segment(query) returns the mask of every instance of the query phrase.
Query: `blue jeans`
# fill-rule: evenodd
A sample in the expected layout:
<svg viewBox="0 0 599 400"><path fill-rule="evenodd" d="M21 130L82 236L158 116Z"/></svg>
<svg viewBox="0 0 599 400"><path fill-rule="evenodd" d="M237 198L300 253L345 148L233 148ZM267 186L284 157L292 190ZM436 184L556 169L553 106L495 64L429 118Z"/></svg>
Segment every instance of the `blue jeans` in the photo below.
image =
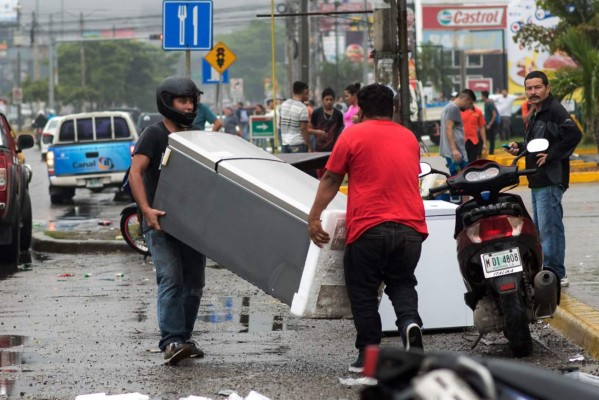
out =
<svg viewBox="0 0 599 400"><path fill-rule="evenodd" d="M468 165L468 161L464 158L462 158L462 162L456 163L453 159L449 157L445 157L447 167L451 176L455 176L456 175L460 172Z"/></svg>
<svg viewBox="0 0 599 400"><path fill-rule="evenodd" d="M422 235L410 227L394 222L385 222L365 231L355 242L346 246L344 257L344 266L345 280L357 335L355 345L358 350L364 349L368 345L379 345L382 337L382 328L380 316L378 312L378 295L381 282L385 284L385 291L393 306L396 316L396 325L403 337L408 324L414 322L422 327L422 322L418 312L418 296L415 288L417 281L414 272L421 255Z"/></svg>
<svg viewBox="0 0 599 400"><path fill-rule="evenodd" d="M553 185L540 188L536 188L532 189L533 219L539 232L543 254L543 268L553 271L559 279L563 278L566 274L564 263L565 261L565 231L563 223L563 210L561 202L564 192L564 188L560 185Z"/></svg>
<svg viewBox="0 0 599 400"><path fill-rule="evenodd" d="M157 297L157 314L161 337L159 344L160 349L164 351L167 345L172 342L183 342L191 338L197 316L205 282L205 275L206 257L202 254L164 232L151 229L144 234L150 250L156 271L156 278L158 286Z"/></svg>

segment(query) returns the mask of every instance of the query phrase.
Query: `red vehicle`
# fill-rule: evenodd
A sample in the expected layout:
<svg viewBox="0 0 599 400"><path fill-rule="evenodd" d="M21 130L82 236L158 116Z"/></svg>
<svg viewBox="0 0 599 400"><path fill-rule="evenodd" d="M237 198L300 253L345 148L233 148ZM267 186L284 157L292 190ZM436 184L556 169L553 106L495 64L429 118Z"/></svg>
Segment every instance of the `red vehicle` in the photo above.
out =
<svg viewBox="0 0 599 400"><path fill-rule="evenodd" d="M17 263L21 252L27 250L31 244L32 220L31 202L28 187L31 177L31 169L23 163L22 150L34 146L34 138L30 135L20 135L17 140L5 116L0 113L0 263Z"/></svg>

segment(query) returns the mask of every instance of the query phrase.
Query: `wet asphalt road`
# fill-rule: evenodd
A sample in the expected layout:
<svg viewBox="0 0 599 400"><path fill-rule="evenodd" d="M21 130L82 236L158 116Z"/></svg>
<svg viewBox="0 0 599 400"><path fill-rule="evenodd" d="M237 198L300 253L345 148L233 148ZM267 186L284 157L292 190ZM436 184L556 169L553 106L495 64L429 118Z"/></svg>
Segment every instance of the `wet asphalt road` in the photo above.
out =
<svg viewBox="0 0 599 400"><path fill-rule="evenodd" d="M109 394L136 392L147 394L153 399L177 399L191 395L218 398L219 390L230 389L245 397L253 389L273 399L359 399L359 387L342 385L337 378L357 377L346 370L356 354L353 347L354 331L351 320L302 320L290 316L288 307L224 269L213 266L207 269L207 283L194 335L206 353L205 360L185 360L177 367L162 366L162 354L154 352L159 338L156 321L154 275L151 263L144 263L142 257L135 254L117 252L110 254L69 255L33 253L31 263L21 265L18 271L0 281L0 343L23 341L22 345L1 349L0 385L9 398L54 399L72 399L79 394L102 392ZM571 357L584 353L544 324L536 324L534 328L535 346L534 355L521 361L553 369L579 367L588 373L599 374L599 365L594 362L580 361L570 362ZM490 335L473 352L469 348L476 335L472 330L458 332L425 334L424 340L427 350L459 351L473 355L511 358L507 345L500 335ZM399 336L386 336L383 343L400 347Z"/></svg>
<svg viewBox="0 0 599 400"><path fill-rule="evenodd" d="M218 398L219 390L230 389L243 396L254 390L272 399L358 399L360 388L341 384L338 378L357 377L346 370L354 358L354 328L351 320L302 320L289 316L289 308L225 269L214 266L207 269L207 283L194 336L206 353L204 360L186 360L177 367L162 366L162 354L154 352L159 338L155 310L155 285L152 265L134 253L116 252L109 254L79 254L31 253L31 261L0 279L0 397L42 399L72 399L79 394L102 392L109 394L136 392L147 394L153 399L175 399L192 395ZM568 361L576 355L585 353L541 322L533 327L535 342L534 355L520 361L554 370L577 367L588 373L599 374L599 365L593 361ZM474 351L469 348L476 335L471 329L466 331L427 333L424 338L426 350L458 351L477 356L511 358L507 345L500 335L489 335ZM123 203L114 203L108 194L88 194L84 192L76 197L76 205L89 204L105 216L117 214ZM34 197L34 216L46 213L60 223L70 206L53 207L40 205ZM383 344L401 346L399 336L386 336ZM37 174L33 184L47 192L47 184Z"/></svg>

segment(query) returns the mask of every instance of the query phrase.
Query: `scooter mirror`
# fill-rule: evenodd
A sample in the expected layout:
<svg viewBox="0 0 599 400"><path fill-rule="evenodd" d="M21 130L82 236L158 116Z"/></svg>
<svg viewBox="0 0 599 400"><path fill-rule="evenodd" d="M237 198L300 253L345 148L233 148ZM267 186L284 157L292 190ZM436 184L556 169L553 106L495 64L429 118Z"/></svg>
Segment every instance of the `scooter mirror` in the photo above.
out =
<svg viewBox="0 0 599 400"><path fill-rule="evenodd" d="M529 142L528 143L526 148L529 153L541 152L549 148L549 143L547 139L539 138L541 139L534 139Z"/></svg>
<svg viewBox="0 0 599 400"><path fill-rule="evenodd" d="M421 177L430 174L432 170L432 168L429 163L424 162L420 162L420 166L421 172L419 175L419 177Z"/></svg>

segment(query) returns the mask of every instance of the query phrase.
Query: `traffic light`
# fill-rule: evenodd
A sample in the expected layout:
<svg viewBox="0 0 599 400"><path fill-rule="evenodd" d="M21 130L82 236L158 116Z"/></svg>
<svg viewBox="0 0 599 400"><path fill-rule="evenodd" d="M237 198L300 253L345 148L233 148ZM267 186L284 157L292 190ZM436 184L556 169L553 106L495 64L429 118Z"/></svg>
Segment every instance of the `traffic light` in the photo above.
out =
<svg viewBox="0 0 599 400"><path fill-rule="evenodd" d="M224 60L225 54L225 48L223 47L218 47L216 50L216 61L219 67L222 68L225 62L225 58Z"/></svg>
<svg viewBox="0 0 599 400"><path fill-rule="evenodd" d="M150 34L149 37L150 40L162 40L163 38L163 34L161 33L159 34Z"/></svg>

